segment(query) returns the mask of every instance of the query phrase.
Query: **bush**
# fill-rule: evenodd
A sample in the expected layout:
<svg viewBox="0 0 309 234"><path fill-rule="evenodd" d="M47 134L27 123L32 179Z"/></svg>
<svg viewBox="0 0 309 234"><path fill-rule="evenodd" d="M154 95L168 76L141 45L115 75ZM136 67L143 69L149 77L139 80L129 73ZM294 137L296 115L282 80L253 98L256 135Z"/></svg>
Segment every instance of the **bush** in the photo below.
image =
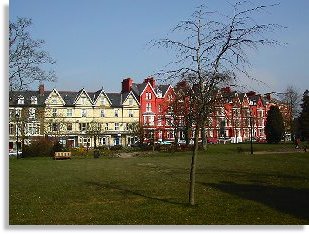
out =
<svg viewBox="0 0 309 234"><path fill-rule="evenodd" d="M66 150L63 146L59 141L56 141L53 146L52 151L53 151L52 154L54 154L56 152L62 152Z"/></svg>
<svg viewBox="0 0 309 234"><path fill-rule="evenodd" d="M87 152L86 148L82 147L78 147L80 148L72 148L71 151L72 152L72 156L84 156L88 153Z"/></svg>
<svg viewBox="0 0 309 234"><path fill-rule="evenodd" d="M53 154L53 150L54 142L44 138L41 138L33 142L29 145L25 145L23 148L23 157L49 157Z"/></svg>
<svg viewBox="0 0 309 234"><path fill-rule="evenodd" d="M111 145L110 150L122 150L123 148L123 146L121 145L114 145L116 146L112 146Z"/></svg>

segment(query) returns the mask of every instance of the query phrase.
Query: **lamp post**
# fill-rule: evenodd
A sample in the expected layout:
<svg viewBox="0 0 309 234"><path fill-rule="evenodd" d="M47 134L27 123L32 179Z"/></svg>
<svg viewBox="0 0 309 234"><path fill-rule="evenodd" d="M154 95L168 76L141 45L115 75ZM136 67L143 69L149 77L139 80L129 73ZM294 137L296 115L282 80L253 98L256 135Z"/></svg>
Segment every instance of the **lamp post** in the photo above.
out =
<svg viewBox="0 0 309 234"><path fill-rule="evenodd" d="M16 149L17 153L16 151L17 158L18 160L19 156L18 150L19 152L18 145L19 137L18 132L19 114L18 113L15 115L16 119Z"/></svg>
<svg viewBox="0 0 309 234"><path fill-rule="evenodd" d="M252 122L253 118L251 114L250 119L250 146L252 156L253 154L253 128L252 124L253 120Z"/></svg>

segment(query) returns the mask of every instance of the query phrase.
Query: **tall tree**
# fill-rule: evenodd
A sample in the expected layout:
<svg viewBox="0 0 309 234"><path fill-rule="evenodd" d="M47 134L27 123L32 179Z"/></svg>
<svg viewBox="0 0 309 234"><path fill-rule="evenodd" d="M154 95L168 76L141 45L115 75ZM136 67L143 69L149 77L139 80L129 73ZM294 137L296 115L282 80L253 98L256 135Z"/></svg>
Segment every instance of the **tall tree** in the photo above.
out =
<svg viewBox="0 0 309 234"><path fill-rule="evenodd" d="M31 37L30 32L30 28L32 24L31 19L25 18L17 18L16 22L10 22L9 25L9 78L10 90L22 90L27 89L29 84L36 82L49 81L55 81L56 77L54 70L45 71L46 65L55 63L54 59L50 57L49 53L42 48L45 43L44 40L36 40Z"/></svg>
<svg viewBox="0 0 309 234"><path fill-rule="evenodd" d="M266 32L273 31L279 27L277 24L258 24L254 16L259 14L268 7L263 5L254 6L246 0L232 5L231 14L224 16L218 13L207 11L204 5L200 6L193 14L191 19L180 22L172 31L174 33L179 32L178 37L174 39L170 36L153 42L154 46L162 47L174 51L176 59L170 63L171 68L159 73L165 81L170 82L185 80L190 87L191 93L190 103L188 108L192 114L192 126L194 134L194 148L191 161L189 195L189 201L191 205L195 204L194 192L195 190L195 174L198 149L199 132L205 125L207 119L211 117L211 113L214 105L218 102L218 89L233 79L236 79L236 73L240 73L249 76L246 69L249 62L247 55L248 49L256 49L260 46L278 44L277 40L270 40L265 35Z"/></svg>
<svg viewBox="0 0 309 234"><path fill-rule="evenodd" d="M301 107L302 108L299 119L299 126L301 134L303 140L309 140L309 91L307 90L306 90L303 95Z"/></svg>
<svg viewBox="0 0 309 234"><path fill-rule="evenodd" d="M300 106L301 96L295 87L291 85L289 85L284 92L283 95L282 101L285 103L286 103L288 110L285 117L284 118L286 130L287 131L291 133L291 137L294 138L295 132L294 119L296 119L298 115L300 110Z"/></svg>
<svg viewBox="0 0 309 234"><path fill-rule="evenodd" d="M284 135L285 130L284 127L284 123L282 115L278 107L276 106L271 106L267 114L266 124L265 129L266 139L268 143L275 143L275 144L279 143Z"/></svg>

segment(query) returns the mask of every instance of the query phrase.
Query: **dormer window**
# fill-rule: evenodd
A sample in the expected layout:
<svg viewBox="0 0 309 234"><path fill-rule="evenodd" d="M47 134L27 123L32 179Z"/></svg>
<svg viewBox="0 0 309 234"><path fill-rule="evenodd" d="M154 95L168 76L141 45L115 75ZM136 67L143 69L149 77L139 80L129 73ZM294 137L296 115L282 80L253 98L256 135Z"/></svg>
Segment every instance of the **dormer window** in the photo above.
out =
<svg viewBox="0 0 309 234"><path fill-rule="evenodd" d="M161 98L162 98L162 91L159 89L158 88L157 93L158 97Z"/></svg>
<svg viewBox="0 0 309 234"><path fill-rule="evenodd" d="M36 96L32 96L31 99L31 103L32 105L36 105L37 103L37 97Z"/></svg>
<svg viewBox="0 0 309 234"><path fill-rule="evenodd" d="M20 105L24 105L24 97L23 96L19 96L18 99L18 104Z"/></svg>

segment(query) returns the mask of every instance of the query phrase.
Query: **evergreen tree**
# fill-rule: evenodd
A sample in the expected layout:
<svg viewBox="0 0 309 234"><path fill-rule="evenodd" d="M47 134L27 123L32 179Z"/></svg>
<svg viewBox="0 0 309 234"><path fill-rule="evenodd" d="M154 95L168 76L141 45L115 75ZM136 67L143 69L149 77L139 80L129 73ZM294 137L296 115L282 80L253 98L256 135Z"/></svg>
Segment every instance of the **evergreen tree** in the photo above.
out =
<svg viewBox="0 0 309 234"><path fill-rule="evenodd" d="M309 140L309 91L307 90L306 90L303 95L302 102L301 106L302 110L300 114L299 121L299 126L302 139L303 140Z"/></svg>
<svg viewBox="0 0 309 234"><path fill-rule="evenodd" d="M266 139L268 143L276 143L276 144L280 142L284 134L285 129L284 128L284 124L282 115L278 107L276 106L271 106L268 112L267 117L265 129Z"/></svg>

